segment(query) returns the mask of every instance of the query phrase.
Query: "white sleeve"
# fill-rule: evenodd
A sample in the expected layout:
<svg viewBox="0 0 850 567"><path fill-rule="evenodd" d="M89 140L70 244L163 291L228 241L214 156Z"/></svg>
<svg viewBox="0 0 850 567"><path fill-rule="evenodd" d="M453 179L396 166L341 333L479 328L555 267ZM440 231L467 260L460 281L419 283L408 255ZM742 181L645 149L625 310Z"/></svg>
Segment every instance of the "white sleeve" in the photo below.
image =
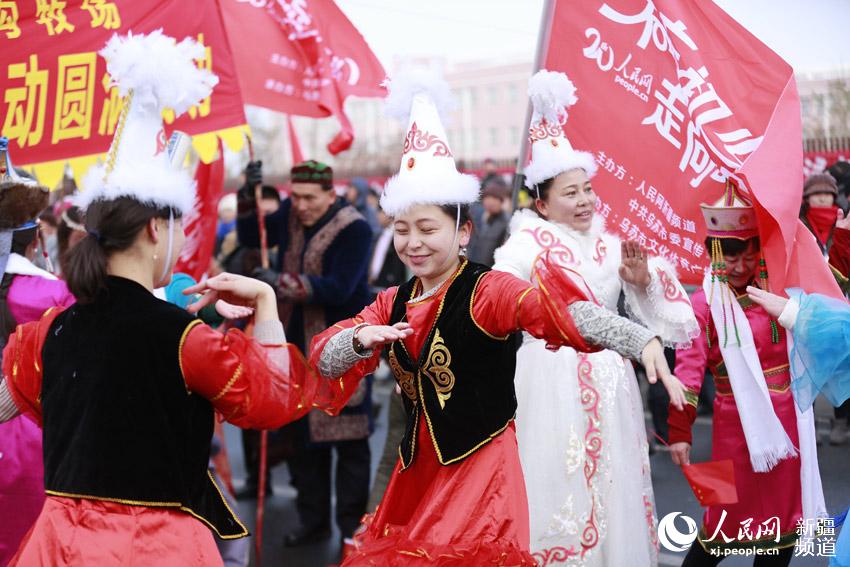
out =
<svg viewBox="0 0 850 567"><path fill-rule="evenodd" d="M785 329L792 331L796 322L797 318L799 314L800 306L797 300L790 297L777 320Z"/></svg>
<svg viewBox="0 0 850 567"><path fill-rule="evenodd" d="M530 278L533 264L540 247L534 240L533 236L521 230L511 234L506 243L495 251L493 269L499 271L506 272L526 281Z"/></svg>
<svg viewBox="0 0 850 567"><path fill-rule="evenodd" d="M660 337L666 346L679 347L689 346L694 338L699 335L700 330L689 299L684 289L676 276L674 268L664 258L654 257L649 259L650 283L645 290L623 281L626 312L634 319L640 322Z"/></svg>

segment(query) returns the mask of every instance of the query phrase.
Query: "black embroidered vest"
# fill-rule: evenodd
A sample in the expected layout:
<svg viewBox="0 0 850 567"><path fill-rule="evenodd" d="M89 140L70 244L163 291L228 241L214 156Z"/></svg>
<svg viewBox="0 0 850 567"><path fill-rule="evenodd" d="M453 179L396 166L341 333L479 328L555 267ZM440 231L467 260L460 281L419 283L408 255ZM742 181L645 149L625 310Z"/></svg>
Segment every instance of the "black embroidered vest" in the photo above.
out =
<svg viewBox="0 0 850 567"><path fill-rule="evenodd" d="M207 470L214 423L213 409L209 401L187 391L178 357L186 334L196 320L189 313L158 299L136 282L110 276L107 287L92 304L75 305L59 315L52 324L42 351L43 375L42 389L45 489L48 495L107 500L130 505L175 507L203 521L225 539L247 535L247 531L230 510Z"/></svg>
<svg viewBox="0 0 850 567"><path fill-rule="evenodd" d="M405 433L399 449L403 467L407 468L413 462L418 431L423 412L440 464L447 465L464 459L504 430L514 417L517 405L514 387L516 352L514 342L507 337L494 337L479 327L472 317L472 305L479 280L490 269L482 265L466 263L455 277L445 295L418 359L414 361L401 342L394 343L389 350L390 365L403 393L403 399L408 419ZM406 313L406 303L415 291L417 279L413 278L398 289L391 316L391 324L401 321Z"/></svg>

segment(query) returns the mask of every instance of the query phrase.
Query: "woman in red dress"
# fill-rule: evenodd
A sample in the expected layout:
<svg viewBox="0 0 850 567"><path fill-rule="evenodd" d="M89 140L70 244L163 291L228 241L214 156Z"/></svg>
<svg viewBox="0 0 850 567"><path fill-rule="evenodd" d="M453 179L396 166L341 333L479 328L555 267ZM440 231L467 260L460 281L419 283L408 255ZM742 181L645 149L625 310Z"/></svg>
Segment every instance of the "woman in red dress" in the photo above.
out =
<svg viewBox="0 0 850 567"><path fill-rule="evenodd" d="M221 335L181 308L155 298L151 290L168 284L184 240L181 218L192 207L194 186L191 177L171 164L182 164L186 153L161 145L161 110L167 105L178 113L210 93L214 77L194 65L204 49L189 39L178 45L158 31L147 36L113 37L107 47L109 73L124 91L131 90L106 167L97 166L88 178L80 205L86 209L87 236L69 253L66 277L77 304L49 310L41 319L17 327L4 351L0 396L0 422L26 413L43 427L45 507L10 564L23 566L54 565L210 566L223 564L211 534L226 539L247 536L247 531L228 505L207 470L215 411L239 427L273 429L304 415L315 404L330 404L331 382L318 379L299 352L286 344L273 288L256 280L223 273L184 292L206 294L189 309L194 312L219 299L254 309L254 338L234 329ZM158 77L167 85L149 85L151 77Z"/></svg>
<svg viewBox="0 0 850 567"><path fill-rule="evenodd" d="M406 83L391 84L389 107L405 107L395 99L407 95L410 118L400 173L387 184L380 205L394 220L394 247L415 277L399 287L387 289L355 318L341 322L315 338L311 347L311 360L325 377L338 378L344 393L352 392L361 378L375 370L382 346L388 348L390 365L401 390L407 415L407 428L399 449L399 460L376 514L367 516L343 565L535 565L529 551L528 510L513 421L516 405L513 382L515 359L514 331L524 330L547 341L551 349L567 345L585 352L603 346L643 360L651 374L668 372L660 343L648 331L589 302L561 270L552 268L547 257L538 258L533 283L466 261L462 252L472 232L467 206L478 198L478 180L457 173L434 102L440 89L415 76Z"/></svg>

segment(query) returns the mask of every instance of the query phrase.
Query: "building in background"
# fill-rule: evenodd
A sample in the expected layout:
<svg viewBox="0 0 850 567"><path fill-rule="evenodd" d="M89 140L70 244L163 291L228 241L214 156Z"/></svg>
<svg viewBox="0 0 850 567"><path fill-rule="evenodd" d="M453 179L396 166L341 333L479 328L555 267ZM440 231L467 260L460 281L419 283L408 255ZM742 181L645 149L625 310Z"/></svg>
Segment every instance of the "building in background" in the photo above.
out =
<svg viewBox="0 0 850 567"><path fill-rule="evenodd" d="M443 67L444 75L454 94L456 107L447 124L449 142L461 169L476 169L488 157L503 167L513 167L519 149L527 105L527 83L532 71L532 62L519 57L508 61L479 60L446 66L439 60L413 62ZM383 100L349 97L344 105L354 127L355 139L351 149L337 156L331 156L324 145L338 132L338 123L335 118L319 119L297 117L293 119L301 147L305 157L324 161L332 165L339 176L362 175L380 177L392 175L397 170L404 126L383 116ZM255 149L264 162L264 172L270 180L286 176L291 166L291 149L285 115L249 106L246 113L253 132ZM240 156L230 155L228 161L228 175L235 180L248 158L244 152Z"/></svg>

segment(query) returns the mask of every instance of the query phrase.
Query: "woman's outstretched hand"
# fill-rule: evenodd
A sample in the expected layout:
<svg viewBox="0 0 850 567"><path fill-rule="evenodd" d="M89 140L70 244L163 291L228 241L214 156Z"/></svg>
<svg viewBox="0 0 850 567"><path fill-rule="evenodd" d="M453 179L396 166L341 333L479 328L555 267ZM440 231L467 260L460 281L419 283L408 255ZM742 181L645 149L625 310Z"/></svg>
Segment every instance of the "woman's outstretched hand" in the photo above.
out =
<svg viewBox="0 0 850 567"><path fill-rule="evenodd" d="M685 397L685 389L681 381L672 374L666 360L663 347L657 338L649 342L644 348L641 355L641 360L646 372L648 382L654 384L660 378L670 398L670 402L679 410L684 409Z"/></svg>
<svg viewBox="0 0 850 567"><path fill-rule="evenodd" d="M381 325L370 325L362 327L355 333L355 337L362 344L365 349L370 349L400 340L408 337L413 334L413 330L407 322L400 322L391 326Z"/></svg>
<svg viewBox="0 0 850 567"><path fill-rule="evenodd" d="M753 286L747 286L747 293L750 299L757 304L763 307L772 317L777 318L781 315L789 299L787 299Z"/></svg>
<svg viewBox="0 0 850 567"><path fill-rule="evenodd" d="M275 294L271 286L259 280L225 272L201 282L184 290L184 295L201 294L201 298L187 308L190 313L196 313L207 305L213 304L220 300L229 304L233 307L253 308L259 313L263 311L266 318L271 318L270 310L274 309L274 316L276 316Z"/></svg>

